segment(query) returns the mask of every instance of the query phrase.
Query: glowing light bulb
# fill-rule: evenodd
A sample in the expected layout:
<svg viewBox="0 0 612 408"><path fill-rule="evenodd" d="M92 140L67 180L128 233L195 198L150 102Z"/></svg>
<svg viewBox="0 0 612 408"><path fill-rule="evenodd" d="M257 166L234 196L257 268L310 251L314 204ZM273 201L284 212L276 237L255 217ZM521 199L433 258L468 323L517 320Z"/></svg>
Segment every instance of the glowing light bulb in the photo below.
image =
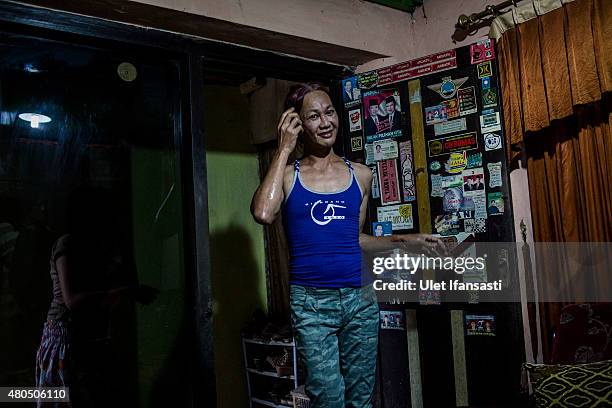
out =
<svg viewBox="0 0 612 408"><path fill-rule="evenodd" d="M31 128L39 128L39 124L42 123L48 123L52 121L53 120L49 117L45 115L37 113L22 113L18 115L19 118L30 123Z"/></svg>

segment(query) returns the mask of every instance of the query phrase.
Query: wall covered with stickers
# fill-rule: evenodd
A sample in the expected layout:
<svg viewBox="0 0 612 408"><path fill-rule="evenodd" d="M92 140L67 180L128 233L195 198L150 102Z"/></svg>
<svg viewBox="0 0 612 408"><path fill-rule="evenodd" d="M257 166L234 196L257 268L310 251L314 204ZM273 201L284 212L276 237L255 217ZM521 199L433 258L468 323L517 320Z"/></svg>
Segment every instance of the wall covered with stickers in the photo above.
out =
<svg viewBox="0 0 612 408"><path fill-rule="evenodd" d="M494 43L488 39L460 48L446 51L346 78L341 83L344 152L347 157L370 167L374 175L366 228L374 236L409 233L431 233L443 239L451 249L468 248L464 255L476 256L476 246L469 243L515 242L507 163L503 141L501 97ZM500 396L518 395L522 346L522 330L519 304L486 302L477 292L469 293L463 304L449 303L438 290L419 291L418 304L386 305L381 306L381 383L383 399L395 401L396 406L409 406L409 398L396 391L405 385L408 359L403 314L406 309L415 308L420 341L418 348L423 367L423 399L432 406L450 406L458 402L455 392L439 392L439 382L457 383L457 372L447 363L457 357L450 340L453 313L460 311L459 330L463 327L466 380L465 398L472 404L496 403ZM501 264L507 267L513 256L506 249L488 258L486 269L459 277L464 282L493 282Z"/></svg>

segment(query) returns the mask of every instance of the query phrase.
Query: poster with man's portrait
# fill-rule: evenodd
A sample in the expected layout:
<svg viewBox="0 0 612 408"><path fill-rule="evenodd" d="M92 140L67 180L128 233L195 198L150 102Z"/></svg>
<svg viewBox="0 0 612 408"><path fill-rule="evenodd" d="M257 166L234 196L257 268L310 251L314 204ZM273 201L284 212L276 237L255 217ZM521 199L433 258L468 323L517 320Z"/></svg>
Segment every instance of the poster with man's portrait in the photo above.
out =
<svg viewBox="0 0 612 408"><path fill-rule="evenodd" d="M390 138L398 138L402 136L402 122L401 118L402 114L400 96L398 89L383 89L379 90L373 90L364 92L363 96L364 110L364 132L369 143L379 140Z"/></svg>
<svg viewBox="0 0 612 408"><path fill-rule="evenodd" d="M343 102L345 106L352 106L360 103L361 99L361 91L357 84L357 77L351 77L343 80L342 83L342 88Z"/></svg>

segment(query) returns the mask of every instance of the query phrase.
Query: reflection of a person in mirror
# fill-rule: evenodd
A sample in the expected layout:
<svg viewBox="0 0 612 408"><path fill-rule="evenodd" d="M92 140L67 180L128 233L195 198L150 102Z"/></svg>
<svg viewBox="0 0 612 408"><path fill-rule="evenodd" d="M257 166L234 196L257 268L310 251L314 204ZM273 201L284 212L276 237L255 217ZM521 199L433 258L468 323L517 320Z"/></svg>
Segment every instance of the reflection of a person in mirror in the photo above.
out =
<svg viewBox="0 0 612 408"><path fill-rule="evenodd" d="M51 252L50 271L53 289L52 298L36 358L36 387L69 387L71 407L92 407L111 406L110 398L117 399L118 395L110 396L108 389L116 389L113 361L111 354L110 313L112 307L124 301L136 301L146 305L155 299L157 291L150 287L139 284L130 279L131 262L126 262L126 253L118 246L118 226L114 224L113 200L105 190L91 187L83 187L74 191L68 199L68 233L56 241ZM44 402L39 402L39 407L54 406Z"/></svg>

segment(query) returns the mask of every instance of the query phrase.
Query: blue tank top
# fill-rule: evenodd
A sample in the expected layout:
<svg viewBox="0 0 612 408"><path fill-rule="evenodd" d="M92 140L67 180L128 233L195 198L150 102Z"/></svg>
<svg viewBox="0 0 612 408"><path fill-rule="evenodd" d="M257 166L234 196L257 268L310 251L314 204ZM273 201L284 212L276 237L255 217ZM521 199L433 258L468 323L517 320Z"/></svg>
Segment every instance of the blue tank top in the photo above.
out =
<svg viewBox="0 0 612 408"><path fill-rule="evenodd" d="M362 286L361 277L361 267L362 257L359 241L359 218L362 192L350 162L343 158L350 172L350 184L340 191L328 193L311 191L304 186L300 176L299 161L295 162L294 180L283 207L283 222L288 242L290 258L290 283L305 286L329 288L356 287Z"/></svg>

